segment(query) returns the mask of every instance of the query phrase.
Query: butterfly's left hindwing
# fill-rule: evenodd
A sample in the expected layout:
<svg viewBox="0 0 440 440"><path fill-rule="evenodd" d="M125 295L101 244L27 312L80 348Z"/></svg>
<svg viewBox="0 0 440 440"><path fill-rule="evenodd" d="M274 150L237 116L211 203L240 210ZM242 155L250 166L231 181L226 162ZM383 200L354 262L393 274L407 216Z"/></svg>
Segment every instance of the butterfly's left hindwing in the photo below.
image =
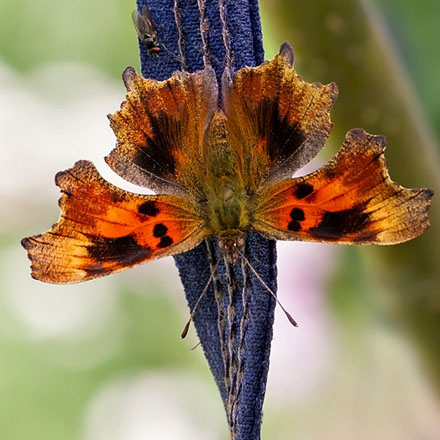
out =
<svg viewBox="0 0 440 440"><path fill-rule="evenodd" d="M87 161L79 161L73 168L57 174L56 181L62 192L60 201L61 217L49 232L31 237L25 238L22 242L28 253L32 263L32 276L39 280L54 283L74 283L110 274L163 256L177 254L191 249L210 233L206 227L196 206L191 200L173 195L138 195L126 192L111 185L100 176L92 163Z"/></svg>
<svg viewBox="0 0 440 440"><path fill-rule="evenodd" d="M259 195L255 208L253 227L267 237L284 240L300 240L349 244L392 244L407 241L419 235L429 227L428 211L432 192L426 189L406 189L390 180L383 152L385 147L385 139L381 136L373 136L360 129L354 129L349 132L341 149L332 161L314 173L304 177L289 179L278 182Z"/></svg>

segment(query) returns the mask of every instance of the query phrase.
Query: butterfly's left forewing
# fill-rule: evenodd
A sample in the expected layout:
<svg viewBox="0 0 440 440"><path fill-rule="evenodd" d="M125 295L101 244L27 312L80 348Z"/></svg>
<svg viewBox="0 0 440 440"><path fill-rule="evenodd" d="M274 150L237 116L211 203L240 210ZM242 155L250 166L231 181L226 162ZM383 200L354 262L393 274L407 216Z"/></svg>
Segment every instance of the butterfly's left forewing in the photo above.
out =
<svg viewBox="0 0 440 440"><path fill-rule="evenodd" d="M390 179L383 153L385 146L385 139L381 136L373 136L360 129L354 129L349 132L341 149L332 161L314 173L304 177L287 179L274 184L260 194L255 204L253 226L257 231L270 238L285 240L300 240L349 244L392 244L407 241L419 235L429 227L428 211L432 192L426 189L405 189Z"/></svg>
<svg viewBox="0 0 440 440"><path fill-rule="evenodd" d="M182 193L182 187L194 194L202 195L200 188L204 181L205 169L202 159L206 131L217 108L217 84L214 70L210 67L195 73L176 72L169 80L160 82L137 75L133 68L127 68L124 72L123 77L127 90L127 96L119 111L110 116L110 124L117 138L117 147L105 158L108 165L118 174L126 180L161 193Z"/></svg>
<svg viewBox="0 0 440 440"><path fill-rule="evenodd" d="M188 198L172 195L138 195L126 192L108 183L100 176L92 163L87 161L79 161L73 168L57 174L56 181L62 192L60 201L61 213L60 219L49 232L24 239L22 243L27 250L32 263L32 276L39 280L54 283L74 283L110 274L163 256L172 255L192 249L205 237L210 234L195 204Z"/></svg>

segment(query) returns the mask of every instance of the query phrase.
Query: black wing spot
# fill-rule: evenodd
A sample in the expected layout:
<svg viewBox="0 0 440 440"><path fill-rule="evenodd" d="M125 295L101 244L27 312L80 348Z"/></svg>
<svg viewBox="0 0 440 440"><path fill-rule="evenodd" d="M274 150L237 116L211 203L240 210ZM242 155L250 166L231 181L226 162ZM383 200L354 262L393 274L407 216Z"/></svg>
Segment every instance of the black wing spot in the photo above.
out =
<svg viewBox="0 0 440 440"><path fill-rule="evenodd" d="M288 224L288 230L295 232L297 232L301 230L301 225L299 221L293 220Z"/></svg>
<svg viewBox="0 0 440 440"><path fill-rule="evenodd" d="M153 201L146 201L138 207L138 211L139 213L153 217L155 217L160 211L155 202Z"/></svg>
<svg viewBox="0 0 440 440"><path fill-rule="evenodd" d="M297 185L294 191L294 194L297 199L302 199L306 197L311 194L314 190L314 188L312 185L305 183L300 183L302 184Z"/></svg>
<svg viewBox="0 0 440 440"><path fill-rule="evenodd" d="M289 222L288 226L288 230L295 232L297 232L301 230L301 226L300 222L304 220L305 218L304 212L302 209L298 208L293 208L291 212L290 211L290 216L293 220Z"/></svg>
<svg viewBox="0 0 440 440"><path fill-rule="evenodd" d="M174 119L166 115L165 111L161 111L157 114L153 114L149 113L147 108L143 108L147 113L152 129L152 137L147 136L145 145L140 147L133 158L133 162L145 171L149 172L158 177L174 176L175 172L175 161L171 150L175 147L175 137L169 134L175 133L179 133L179 123Z"/></svg>
<svg viewBox="0 0 440 440"><path fill-rule="evenodd" d="M365 228L369 221L369 214L364 212L362 205L351 209L334 212L326 212L318 226L310 228L310 232L317 236L329 239L337 239L346 235L362 231Z"/></svg>
<svg viewBox="0 0 440 440"><path fill-rule="evenodd" d="M282 164L296 152L301 148L306 138L305 132L299 128L298 123L293 123L289 121L287 116L282 116L279 111L279 97L271 99L265 97L258 109L257 117L259 134L261 138L267 137L268 152L271 162Z"/></svg>
<svg viewBox="0 0 440 440"><path fill-rule="evenodd" d="M302 209L298 208L293 208L291 212L290 213L290 217L293 219L291 220L302 221L305 219L304 211Z"/></svg>
<svg viewBox="0 0 440 440"><path fill-rule="evenodd" d="M158 224L156 224L153 229L153 233L154 237L160 238L165 236L168 230L168 229L164 224L160 223Z"/></svg>
<svg viewBox="0 0 440 440"><path fill-rule="evenodd" d="M115 261L124 264L132 264L144 259L152 253L150 248L139 245L136 240L132 235L128 235L117 238L97 238L92 245L88 246L88 252L91 257L99 262L100 261Z"/></svg>
<svg viewBox="0 0 440 440"><path fill-rule="evenodd" d="M159 248L165 248L169 246L173 243L173 239L172 238L168 236L163 236L165 237L162 237L158 245Z"/></svg>

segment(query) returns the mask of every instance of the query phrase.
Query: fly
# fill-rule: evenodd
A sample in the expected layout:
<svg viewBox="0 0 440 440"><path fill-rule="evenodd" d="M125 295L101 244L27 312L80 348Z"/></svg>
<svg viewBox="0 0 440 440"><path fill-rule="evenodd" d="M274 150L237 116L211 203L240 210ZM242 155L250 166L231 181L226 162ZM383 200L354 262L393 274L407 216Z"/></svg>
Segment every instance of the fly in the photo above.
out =
<svg viewBox="0 0 440 440"><path fill-rule="evenodd" d="M136 10L132 11L132 19L140 41L143 43L146 48L149 55L155 57L157 57L161 51L161 47L159 43L157 34L150 10L147 6L143 6L141 13Z"/></svg>

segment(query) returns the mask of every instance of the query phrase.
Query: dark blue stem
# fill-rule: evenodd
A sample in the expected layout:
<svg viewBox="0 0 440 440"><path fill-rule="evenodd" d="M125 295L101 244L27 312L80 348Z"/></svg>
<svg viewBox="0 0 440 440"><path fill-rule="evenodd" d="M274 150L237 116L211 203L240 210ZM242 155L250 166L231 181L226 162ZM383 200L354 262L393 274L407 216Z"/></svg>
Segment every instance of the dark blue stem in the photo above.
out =
<svg viewBox="0 0 440 440"><path fill-rule="evenodd" d="M261 283L250 272L249 319L245 336L245 350L242 356L244 373L237 413L235 440L256 440L260 438L262 409L267 379L275 302ZM173 8L177 5L179 9L181 36L186 66L190 72L203 68L199 7L196 0L137 0L139 10L146 3L152 12L160 40L167 48L155 59L148 55L144 46L140 44L140 54L143 77L166 80L174 71L182 68L178 45L178 29ZM225 0L225 14L233 63L236 70L244 66L255 66L262 63L264 59L258 4L258 0ZM194 317L194 323L206 357L225 404L226 397L224 378L225 370L222 357L218 326L218 313L212 287L202 300ZM204 242L192 251L175 257L189 305L193 307L210 275L210 265L207 257L206 244ZM275 243L252 233L248 236L246 248L247 258L268 286L276 291L276 256ZM208 27L208 47L211 63L220 79L223 70L225 53L219 9L220 0L206 0L204 4ZM236 323L240 322L243 311L240 297L236 304ZM219 267L220 280L225 284L224 267ZM237 283L242 283L241 273L237 271ZM213 239L214 248L217 242Z"/></svg>

